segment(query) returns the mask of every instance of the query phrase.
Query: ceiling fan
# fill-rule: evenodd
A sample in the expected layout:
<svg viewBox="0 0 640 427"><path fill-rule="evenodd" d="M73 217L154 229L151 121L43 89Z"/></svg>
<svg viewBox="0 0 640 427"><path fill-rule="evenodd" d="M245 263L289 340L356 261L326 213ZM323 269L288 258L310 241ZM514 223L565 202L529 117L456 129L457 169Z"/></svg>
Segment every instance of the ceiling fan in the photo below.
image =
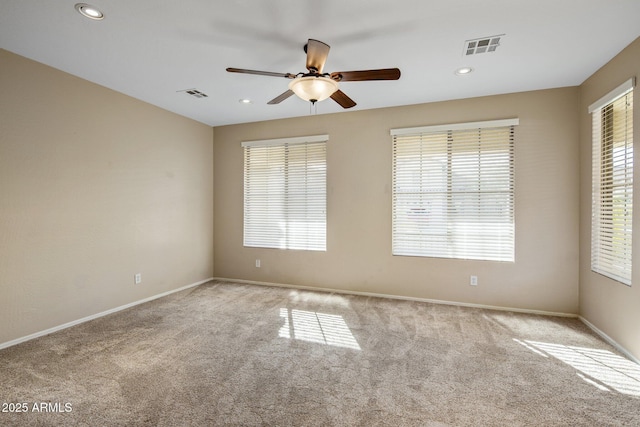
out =
<svg viewBox="0 0 640 427"><path fill-rule="evenodd" d="M339 89L339 82L344 81L399 80L401 72L398 68L379 69L373 70L344 71L329 73L322 73L329 52L330 46L318 40L309 39L303 50L307 53L306 67L309 72L296 74L261 71L235 68L226 68L228 72L251 74L275 77L282 77L293 80L289 83L289 89L267 103L271 105L280 103L294 94L305 100L314 104L330 97L345 109L355 106L355 102Z"/></svg>

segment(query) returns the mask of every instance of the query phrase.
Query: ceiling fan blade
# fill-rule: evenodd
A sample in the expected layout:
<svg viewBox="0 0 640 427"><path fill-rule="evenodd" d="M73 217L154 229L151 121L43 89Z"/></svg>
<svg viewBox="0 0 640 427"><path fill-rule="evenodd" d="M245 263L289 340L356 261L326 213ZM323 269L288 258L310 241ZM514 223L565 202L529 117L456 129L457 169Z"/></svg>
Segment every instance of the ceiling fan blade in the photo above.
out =
<svg viewBox="0 0 640 427"><path fill-rule="evenodd" d="M279 95L267 103L267 104L271 105L278 104L293 95L295 93L291 90L288 90L283 93Z"/></svg>
<svg viewBox="0 0 640 427"><path fill-rule="evenodd" d="M343 92L340 90L335 91L330 97L345 109L354 107L357 104Z"/></svg>
<svg viewBox="0 0 640 427"><path fill-rule="evenodd" d="M309 39L307 44L305 46L305 51L307 54L306 68L311 72L315 72L321 74L329 52L330 46L320 41L312 39Z"/></svg>
<svg viewBox="0 0 640 427"><path fill-rule="evenodd" d="M390 68L386 69L369 70L351 71L343 71L331 73L331 78L337 81L359 81L382 80L398 80L401 74L399 68Z"/></svg>
<svg viewBox="0 0 640 427"><path fill-rule="evenodd" d="M259 75L277 77L282 77L291 79L295 78L295 75L290 73L281 73L262 71L243 69L229 67L225 70L228 72L239 73Z"/></svg>

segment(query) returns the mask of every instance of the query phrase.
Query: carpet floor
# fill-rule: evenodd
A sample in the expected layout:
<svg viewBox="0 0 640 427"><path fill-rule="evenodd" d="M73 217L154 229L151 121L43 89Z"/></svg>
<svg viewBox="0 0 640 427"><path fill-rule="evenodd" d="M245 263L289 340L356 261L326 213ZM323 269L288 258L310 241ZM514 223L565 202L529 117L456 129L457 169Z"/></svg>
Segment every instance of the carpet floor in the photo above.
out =
<svg viewBox="0 0 640 427"><path fill-rule="evenodd" d="M587 426L640 426L640 366L626 359L576 319L543 316L359 296L315 292L214 281L0 351L0 425L85 426Z"/></svg>

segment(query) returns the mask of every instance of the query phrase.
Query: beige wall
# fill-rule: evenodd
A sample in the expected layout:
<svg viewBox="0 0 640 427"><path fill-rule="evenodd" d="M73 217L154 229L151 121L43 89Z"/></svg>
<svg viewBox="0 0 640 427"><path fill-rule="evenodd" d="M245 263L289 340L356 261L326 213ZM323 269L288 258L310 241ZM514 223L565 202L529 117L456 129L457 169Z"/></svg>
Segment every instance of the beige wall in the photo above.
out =
<svg viewBox="0 0 640 427"><path fill-rule="evenodd" d="M636 41L579 87L522 93L419 105L210 128L0 49L0 344L214 276L565 313L579 313L637 357L640 353L639 269L635 269L631 288L590 272L591 131L587 105L630 77L640 75L640 39ZM391 256L391 154L389 130L393 128L506 118L520 117L516 133L516 263L504 263ZM242 141L328 133L328 251L323 253L246 248L242 247ZM133 286L133 273L143 273L143 284ZM479 276L479 287L468 286L470 274ZM640 239L634 237L634 258L638 259ZM634 123L639 130L640 109L636 108ZM637 213L633 233L640 234ZM262 259L262 268L254 267L256 258Z"/></svg>
<svg viewBox="0 0 640 427"><path fill-rule="evenodd" d="M587 110L589 105L631 77L640 77L640 38L635 41L581 85L580 120L580 145L581 183L580 192L581 196L580 259L580 299L581 315L638 358L640 358L640 267L640 212L638 201L640 197L640 170L635 170L634 182L633 259L632 287L629 287L590 271L591 196L591 118ZM638 86L634 92L634 117L635 143L639 141L640 129L640 108L638 100ZM635 159L639 158L640 153L636 150Z"/></svg>
<svg viewBox="0 0 640 427"><path fill-rule="evenodd" d="M220 277L366 292L564 313L578 313L578 221L579 215L578 108L579 88L558 89L410 106L333 114L220 127L214 129L215 221L215 276ZM520 118L516 134L516 263L506 263L391 256L391 148L390 129L395 128L509 118ZM243 247L243 154L240 141L309 135L328 134L330 138L328 145L327 252L313 252L248 248ZM469 275L478 275L479 287L469 287ZM254 267L256 258L261 259L261 268Z"/></svg>
<svg viewBox="0 0 640 427"><path fill-rule="evenodd" d="M0 49L0 344L211 277L213 273L213 132L211 128ZM141 273L143 281L138 286L133 284L134 273Z"/></svg>

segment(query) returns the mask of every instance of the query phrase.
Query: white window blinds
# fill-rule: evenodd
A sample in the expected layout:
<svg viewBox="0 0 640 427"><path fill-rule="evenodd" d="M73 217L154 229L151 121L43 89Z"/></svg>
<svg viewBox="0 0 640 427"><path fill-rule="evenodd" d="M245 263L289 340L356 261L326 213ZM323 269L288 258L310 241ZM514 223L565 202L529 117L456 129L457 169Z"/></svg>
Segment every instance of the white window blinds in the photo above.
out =
<svg viewBox="0 0 640 427"><path fill-rule="evenodd" d="M633 173L633 80L629 80L606 96L597 101L588 109L592 114L592 223L591 250L591 267L593 271L631 286L632 260L632 217Z"/></svg>
<svg viewBox="0 0 640 427"><path fill-rule="evenodd" d="M243 142L244 152L244 246L270 248L326 251L326 142L329 138L325 135L274 140Z"/></svg>
<svg viewBox="0 0 640 427"><path fill-rule="evenodd" d="M393 198L392 253L396 255L506 261L514 261L514 126L518 124L518 118L495 121L392 130L393 144Z"/></svg>

